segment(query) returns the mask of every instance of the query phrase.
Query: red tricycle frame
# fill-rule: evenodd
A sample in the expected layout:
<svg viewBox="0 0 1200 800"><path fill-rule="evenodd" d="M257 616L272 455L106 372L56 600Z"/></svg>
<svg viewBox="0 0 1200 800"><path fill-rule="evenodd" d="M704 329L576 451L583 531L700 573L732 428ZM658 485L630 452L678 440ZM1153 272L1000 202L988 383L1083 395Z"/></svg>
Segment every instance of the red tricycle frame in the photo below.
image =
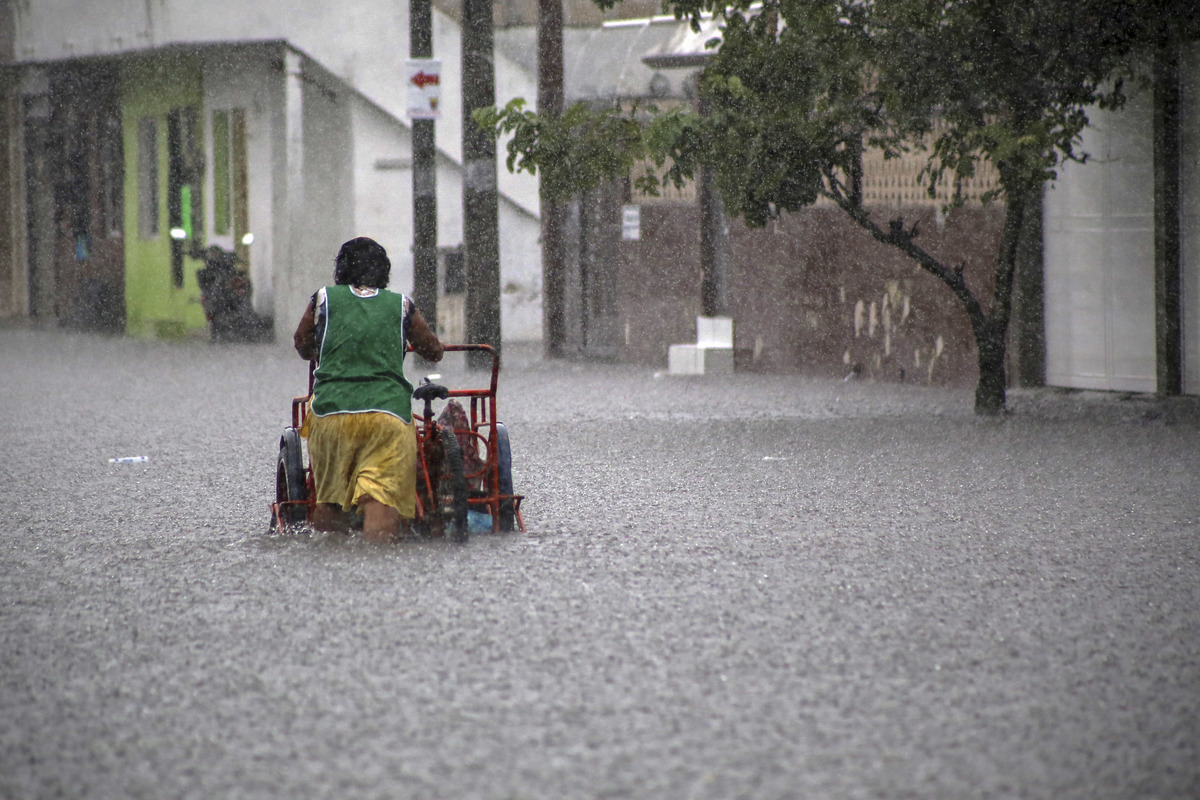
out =
<svg viewBox="0 0 1200 800"><path fill-rule="evenodd" d="M511 475L511 453L506 426L497 420L497 393L500 359L494 348L481 344L444 345L445 352L482 352L492 356L489 384L484 388L452 389L426 382L414 392L413 415L417 439L417 492L416 523L432 531L443 529L441 524L431 524L431 512L438 511L450 520L451 537L466 539L468 511L482 511L490 515L492 532L525 528L520 506L523 496L513 493ZM291 425L281 437L275 502L271 504L273 528L280 530L311 521L315 503L313 470L298 436L308 414L313 390L315 364L310 364L308 393L292 399ZM447 430L432 416L433 399L456 399L465 406L469 428ZM480 466L467 473L463 468L459 440L483 449ZM440 448L445 465L440 476L431 474L432 452ZM424 403L424 414L418 413L417 403ZM440 508L426 507L432 502Z"/></svg>

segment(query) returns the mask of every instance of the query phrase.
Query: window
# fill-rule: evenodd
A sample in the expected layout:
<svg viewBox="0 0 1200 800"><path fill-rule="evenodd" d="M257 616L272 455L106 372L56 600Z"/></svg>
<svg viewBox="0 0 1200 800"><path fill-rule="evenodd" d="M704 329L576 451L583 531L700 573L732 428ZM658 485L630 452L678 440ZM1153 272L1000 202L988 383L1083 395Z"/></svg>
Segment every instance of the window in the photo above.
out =
<svg viewBox="0 0 1200 800"><path fill-rule="evenodd" d="M168 222L171 248L171 274L174 285L178 288L184 286L184 273L183 258L196 242L196 236L203 231L201 187L203 178L203 156L198 128L202 118L195 107L178 107L169 112L167 118L167 152L168 156L167 195Z"/></svg>
<svg viewBox="0 0 1200 800"><path fill-rule="evenodd" d="M101 204L102 224L104 233L109 237L120 237L122 229L122 148L120 119L115 115L102 117L101 126L100 159L102 189Z"/></svg>

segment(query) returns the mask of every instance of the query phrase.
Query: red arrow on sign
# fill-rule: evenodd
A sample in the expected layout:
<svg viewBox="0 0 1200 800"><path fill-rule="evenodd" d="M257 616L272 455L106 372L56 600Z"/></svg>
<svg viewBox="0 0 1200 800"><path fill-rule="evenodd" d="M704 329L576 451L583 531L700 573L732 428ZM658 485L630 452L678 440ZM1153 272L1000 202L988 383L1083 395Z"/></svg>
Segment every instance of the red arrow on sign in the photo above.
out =
<svg viewBox="0 0 1200 800"><path fill-rule="evenodd" d="M432 85L439 85L440 81L439 75L435 74L427 74L420 70L411 80L419 89L423 89L427 86Z"/></svg>

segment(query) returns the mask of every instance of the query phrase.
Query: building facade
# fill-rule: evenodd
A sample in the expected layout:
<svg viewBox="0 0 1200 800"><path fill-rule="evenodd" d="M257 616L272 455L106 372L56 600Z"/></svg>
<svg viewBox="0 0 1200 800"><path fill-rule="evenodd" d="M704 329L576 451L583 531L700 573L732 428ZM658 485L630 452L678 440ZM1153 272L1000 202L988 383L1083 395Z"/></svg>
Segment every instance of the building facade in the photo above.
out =
<svg viewBox="0 0 1200 800"><path fill-rule="evenodd" d="M197 279L200 249L217 246L238 256L251 284L254 312L289 333L314 288L329 281L336 248L348 237L367 234L383 243L393 258L393 288L411 292L413 239L411 130L406 114L407 13L403 5L381 2L358 3L352 13L305 1L284 15L234 1L207 5L202 10L176 0L80 2L0 5L10 44L0 86L7 147L0 170L4 214L0 234L0 316L150 336L195 335L206 328ZM536 339L540 334L540 260L536 182L525 176L499 175L502 333L506 339ZM437 122L438 244L450 250L463 241L458 27L443 14L435 14L435 55L443 61L443 115ZM533 80L500 59L497 98L530 94Z"/></svg>
<svg viewBox="0 0 1200 800"><path fill-rule="evenodd" d="M1067 163L1047 189L1045 205L1045 282L1047 383L1055 386L1118 391L1200 394L1200 43L1186 43L1168 56L1173 68L1157 71L1154 85L1128 84L1129 102L1119 111L1093 110L1080 148L1091 157L1084 163Z"/></svg>

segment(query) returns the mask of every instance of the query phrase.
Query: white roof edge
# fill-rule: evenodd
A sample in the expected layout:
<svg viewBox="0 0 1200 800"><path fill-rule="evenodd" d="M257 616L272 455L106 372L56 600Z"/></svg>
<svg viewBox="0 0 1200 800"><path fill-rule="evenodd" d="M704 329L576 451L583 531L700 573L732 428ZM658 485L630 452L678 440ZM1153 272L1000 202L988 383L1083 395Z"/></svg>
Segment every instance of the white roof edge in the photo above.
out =
<svg viewBox="0 0 1200 800"><path fill-rule="evenodd" d="M645 26L656 24L681 23L686 22L688 18L678 19L672 15L657 15L649 17L606 21L602 23L601 28L613 28ZM761 11L762 2L755 2L746 7L747 12ZM699 16L703 20L711 20L715 15L711 12L704 12Z"/></svg>

